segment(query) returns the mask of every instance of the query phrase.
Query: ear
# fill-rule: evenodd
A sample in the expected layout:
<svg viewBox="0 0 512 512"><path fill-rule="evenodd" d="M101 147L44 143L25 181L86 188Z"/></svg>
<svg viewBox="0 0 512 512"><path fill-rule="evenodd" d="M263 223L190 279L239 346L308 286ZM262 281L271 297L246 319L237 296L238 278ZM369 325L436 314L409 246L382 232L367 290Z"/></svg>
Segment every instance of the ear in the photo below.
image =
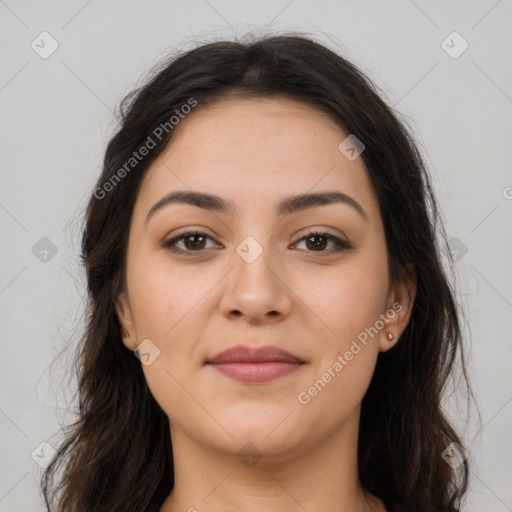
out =
<svg viewBox="0 0 512 512"><path fill-rule="evenodd" d="M136 347L136 337L131 306L129 300L125 291L121 291L116 299L115 308L118 319L121 326L121 335L123 343L128 349L134 351Z"/></svg>
<svg viewBox="0 0 512 512"><path fill-rule="evenodd" d="M388 296L385 314L384 328L380 330L379 351L385 352L395 346L406 327L410 319L416 295L416 277L413 271L405 272L405 276L390 289ZM394 338L388 339L390 333Z"/></svg>

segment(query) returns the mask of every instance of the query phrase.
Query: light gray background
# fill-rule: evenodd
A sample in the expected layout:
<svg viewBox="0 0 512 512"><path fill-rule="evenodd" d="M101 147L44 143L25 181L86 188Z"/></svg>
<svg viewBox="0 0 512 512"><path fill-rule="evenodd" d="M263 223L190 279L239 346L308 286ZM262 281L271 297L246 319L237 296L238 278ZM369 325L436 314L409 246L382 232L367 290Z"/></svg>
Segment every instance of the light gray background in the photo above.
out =
<svg viewBox="0 0 512 512"><path fill-rule="evenodd" d="M80 224L85 201L99 172L106 143L116 127L112 109L138 83L146 70L173 49L186 49L203 41L240 36L248 32L304 30L353 60L379 84L388 99L410 123L430 166L449 237L459 239L468 252L459 252L457 266L458 297L466 308L472 338L467 340L471 377L480 404L483 431L473 418L465 428L474 466L467 511L512 512L512 442L512 382L510 374L512 357L512 270L512 166L510 157L512 126L512 1L375 1L293 0L248 2L231 0L153 1L89 1L47 2L0 0L1 68L0 72L1 136L0 216L1 230L0 304L2 336L0 366L0 511L43 511L38 492L40 468L31 457L32 452L72 418L64 410L72 400L73 382L62 381L69 355L50 365L78 325L84 297L84 278L78 264ZM470 46L457 59L447 54L441 43L455 30ZM50 49L45 30L58 42L58 49L45 60L31 48L31 43ZM58 248L55 255L34 254L32 248L45 236ZM452 35L445 44L458 53L463 42ZM457 424L464 429L465 415L451 406Z"/></svg>

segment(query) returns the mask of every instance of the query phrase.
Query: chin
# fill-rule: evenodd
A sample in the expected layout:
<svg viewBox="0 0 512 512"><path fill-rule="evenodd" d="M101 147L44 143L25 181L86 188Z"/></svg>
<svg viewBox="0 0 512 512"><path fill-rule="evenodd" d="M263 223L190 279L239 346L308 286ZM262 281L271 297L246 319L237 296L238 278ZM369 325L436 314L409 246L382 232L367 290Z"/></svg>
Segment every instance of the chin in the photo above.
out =
<svg viewBox="0 0 512 512"><path fill-rule="evenodd" d="M288 448L292 444L300 442L300 437L296 414L291 406L287 408L272 406L255 405L251 407L246 405L240 407L232 406L228 412L215 416L219 421L233 437L223 436L227 443L239 447L250 441L263 451L271 452L278 452Z"/></svg>

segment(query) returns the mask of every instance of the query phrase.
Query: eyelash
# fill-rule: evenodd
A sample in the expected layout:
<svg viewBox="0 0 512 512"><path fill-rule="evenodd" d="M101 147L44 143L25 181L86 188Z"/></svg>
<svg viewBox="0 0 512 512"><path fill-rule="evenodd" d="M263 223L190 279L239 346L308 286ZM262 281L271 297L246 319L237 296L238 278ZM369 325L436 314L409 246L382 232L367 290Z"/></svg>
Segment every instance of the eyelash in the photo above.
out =
<svg viewBox="0 0 512 512"><path fill-rule="evenodd" d="M186 231L162 243L164 248L174 253L181 254L191 255L194 253L201 253L207 249L196 250L198 251L178 249L174 244L183 239L195 236L205 237L211 239L211 237L198 231ZM337 247L333 250L329 251L306 251L315 253L314 252L330 254L353 248L354 247L350 244L329 233L316 230L308 233L299 239L297 243L315 236L320 236L335 243Z"/></svg>

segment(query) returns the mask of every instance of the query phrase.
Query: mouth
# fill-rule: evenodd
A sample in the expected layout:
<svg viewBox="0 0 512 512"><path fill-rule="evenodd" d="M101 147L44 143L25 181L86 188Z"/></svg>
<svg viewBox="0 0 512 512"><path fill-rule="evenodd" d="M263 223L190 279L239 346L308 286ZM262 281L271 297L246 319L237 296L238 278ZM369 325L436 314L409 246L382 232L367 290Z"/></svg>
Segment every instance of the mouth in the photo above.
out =
<svg viewBox="0 0 512 512"><path fill-rule="evenodd" d="M296 356L277 347L271 346L260 347L255 349L247 346L237 345L218 354L211 359L206 361L206 364L210 365L222 374L226 376L245 383L262 383L271 381L286 376L299 370L306 362Z"/></svg>

